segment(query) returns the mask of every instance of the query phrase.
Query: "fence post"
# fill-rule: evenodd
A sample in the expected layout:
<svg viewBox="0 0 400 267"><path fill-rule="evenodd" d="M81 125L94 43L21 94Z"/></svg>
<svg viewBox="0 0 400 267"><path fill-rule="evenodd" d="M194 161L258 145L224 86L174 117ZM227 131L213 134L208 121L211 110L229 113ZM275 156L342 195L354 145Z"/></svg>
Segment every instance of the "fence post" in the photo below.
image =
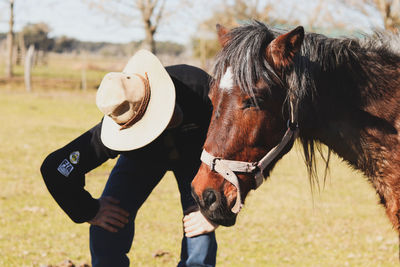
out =
<svg viewBox="0 0 400 267"><path fill-rule="evenodd" d="M31 44L26 55L25 60L25 65L24 74L26 90L27 92L31 92L32 91L31 82L31 73L33 61L34 53L35 49L33 44Z"/></svg>
<svg viewBox="0 0 400 267"><path fill-rule="evenodd" d="M81 89L84 91L88 90L87 89L87 77L86 73L88 66L88 56L86 51L85 50L82 54L83 62L81 69Z"/></svg>

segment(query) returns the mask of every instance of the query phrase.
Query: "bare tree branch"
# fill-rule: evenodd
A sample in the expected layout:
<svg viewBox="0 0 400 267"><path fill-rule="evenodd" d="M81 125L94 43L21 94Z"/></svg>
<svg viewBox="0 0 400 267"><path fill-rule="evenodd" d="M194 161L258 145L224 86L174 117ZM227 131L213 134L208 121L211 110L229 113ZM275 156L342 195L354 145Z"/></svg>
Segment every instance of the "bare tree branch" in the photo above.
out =
<svg viewBox="0 0 400 267"><path fill-rule="evenodd" d="M155 45L154 36L160 26L161 22L166 16L166 8L167 0L107 0L109 1L101 0L84 0L92 7L97 9L114 18L125 21L133 21L137 20L141 22L145 33L145 37L142 45L155 53ZM139 16L135 16L134 14L139 14ZM187 0L179 0L183 2Z"/></svg>
<svg viewBox="0 0 400 267"><path fill-rule="evenodd" d="M158 27L160 22L163 15L163 13L165 6L166 1L164 0L162 0L162 2L159 10L157 15L155 19L154 26L156 28Z"/></svg>
<svg viewBox="0 0 400 267"><path fill-rule="evenodd" d="M400 26L400 0L341 0L346 4L355 8L361 12L368 16L369 15L366 8L368 6L372 6L380 13L385 29L392 31L397 31Z"/></svg>

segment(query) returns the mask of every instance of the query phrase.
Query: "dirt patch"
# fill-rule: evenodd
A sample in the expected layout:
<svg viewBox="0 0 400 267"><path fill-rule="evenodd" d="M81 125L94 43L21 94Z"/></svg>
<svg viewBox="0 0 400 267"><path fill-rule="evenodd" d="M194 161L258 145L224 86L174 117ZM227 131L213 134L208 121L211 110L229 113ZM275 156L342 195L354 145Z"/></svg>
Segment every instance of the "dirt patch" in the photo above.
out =
<svg viewBox="0 0 400 267"><path fill-rule="evenodd" d="M74 263L70 260L66 260L61 263L56 265L40 265L40 267L90 267L90 265L86 263L76 264Z"/></svg>

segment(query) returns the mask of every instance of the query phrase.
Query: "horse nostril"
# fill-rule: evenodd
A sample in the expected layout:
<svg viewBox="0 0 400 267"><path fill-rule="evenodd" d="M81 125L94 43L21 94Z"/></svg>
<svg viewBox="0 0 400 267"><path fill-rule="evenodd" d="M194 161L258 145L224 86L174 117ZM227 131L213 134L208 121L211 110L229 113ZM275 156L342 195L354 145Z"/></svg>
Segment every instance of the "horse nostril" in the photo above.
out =
<svg viewBox="0 0 400 267"><path fill-rule="evenodd" d="M205 190L203 193L203 199L205 206L205 208L208 208L217 201L217 197L214 191L215 190Z"/></svg>

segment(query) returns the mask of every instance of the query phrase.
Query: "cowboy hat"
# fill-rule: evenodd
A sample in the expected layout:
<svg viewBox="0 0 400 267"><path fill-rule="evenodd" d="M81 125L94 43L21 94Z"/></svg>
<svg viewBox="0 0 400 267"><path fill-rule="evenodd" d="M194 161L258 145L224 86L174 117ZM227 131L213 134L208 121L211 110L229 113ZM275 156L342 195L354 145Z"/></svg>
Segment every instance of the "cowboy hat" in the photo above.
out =
<svg viewBox="0 0 400 267"><path fill-rule="evenodd" d="M127 151L139 148L148 144L158 137L165 129L168 125L174 112L175 102L175 88L171 78L157 57L147 50L140 50L134 54L125 67L122 72L112 72L105 75L98 89L95 102L104 115L101 131L101 139L104 145L111 149L118 151Z"/></svg>

